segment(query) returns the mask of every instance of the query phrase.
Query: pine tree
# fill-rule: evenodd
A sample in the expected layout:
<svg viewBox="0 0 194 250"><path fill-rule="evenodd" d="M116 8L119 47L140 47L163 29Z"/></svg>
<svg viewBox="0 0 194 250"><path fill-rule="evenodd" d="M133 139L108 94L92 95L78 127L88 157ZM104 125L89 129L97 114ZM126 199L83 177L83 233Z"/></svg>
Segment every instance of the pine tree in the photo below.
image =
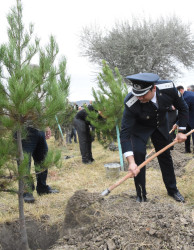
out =
<svg viewBox="0 0 194 250"><path fill-rule="evenodd" d="M59 140L59 144L61 145L61 138L62 140L62 145L63 143L64 138L63 134L66 133L67 129L68 128L73 125L73 120L77 112L77 110L75 110L71 103L67 103L65 112L59 116L58 116L55 118L57 122L53 128L53 129L55 132L55 140Z"/></svg>
<svg viewBox="0 0 194 250"><path fill-rule="evenodd" d="M7 18L9 26L8 31L8 43L0 45L0 132L1 136L0 141L0 191L14 191L18 193L19 205L19 214L21 237L21 249L29 249L26 230L23 204L24 178L27 174L28 156L24 154L22 147L22 138L25 138L27 125L32 125L37 128L43 129L47 126L52 126L56 123L55 116L59 116L65 112L67 99L69 91L70 79L67 75L66 70L66 61L65 57L61 58L58 63L55 63L59 50L56 42L53 36L51 36L48 45L43 48L40 47L39 39L33 37L33 31L34 27L31 23L28 30L25 30L22 20L22 7L21 0L16 0L16 6L12 8ZM48 168L53 162L58 162L60 156L57 154L49 153L45 160ZM31 63L35 55L38 55L39 61L38 66ZM12 186L12 180L18 180L18 190L14 190Z"/></svg>
<svg viewBox="0 0 194 250"><path fill-rule="evenodd" d="M91 111L87 110L88 114L88 118L91 124L95 127L95 131L98 139L101 144L106 147L113 141L117 140L118 142L120 157L120 162L122 170L123 168L123 160L120 143L120 135L119 130L121 126L122 115L124 108L124 99L128 92L127 87L122 78L117 68L115 68L114 73L108 66L104 60L103 63L103 67L101 72L98 77L98 90L92 89L93 95L95 101L93 105L95 111Z"/></svg>

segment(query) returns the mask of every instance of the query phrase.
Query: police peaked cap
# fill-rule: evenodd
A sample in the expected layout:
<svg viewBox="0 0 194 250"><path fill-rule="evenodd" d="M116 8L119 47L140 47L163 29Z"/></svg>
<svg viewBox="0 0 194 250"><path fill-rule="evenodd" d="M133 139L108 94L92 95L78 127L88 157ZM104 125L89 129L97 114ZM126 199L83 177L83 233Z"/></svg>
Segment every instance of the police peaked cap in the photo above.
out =
<svg viewBox="0 0 194 250"><path fill-rule="evenodd" d="M159 76L157 74L149 73L139 73L137 74L132 75L125 77L128 79L132 82L132 91L133 95L137 96L141 96L146 94L154 85L154 83L157 83L159 79Z"/></svg>

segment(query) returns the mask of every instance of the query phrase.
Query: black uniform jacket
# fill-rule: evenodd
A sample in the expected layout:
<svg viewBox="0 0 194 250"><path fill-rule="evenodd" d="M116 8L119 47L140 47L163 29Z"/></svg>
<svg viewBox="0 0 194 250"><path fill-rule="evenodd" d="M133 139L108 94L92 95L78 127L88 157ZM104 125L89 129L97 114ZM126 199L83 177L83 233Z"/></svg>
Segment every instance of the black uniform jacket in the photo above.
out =
<svg viewBox="0 0 194 250"><path fill-rule="evenodd" d="M167 117L167 112L173 104L178 111L179 127L186 127L188 120L188 107L186 103L181 95L177 90L172 82L169 83L164 83L156 85L156 96L158 107L155 106L152 101L145 103L141 103L131 92L127 95L124 102L125 106L122 121L121 132L120 136L122 149L123 153L133 150L131 138L134 136L140 137L146 144L149 137L157 128L163 135L167 140L169 136L169 131Z"/></svg>

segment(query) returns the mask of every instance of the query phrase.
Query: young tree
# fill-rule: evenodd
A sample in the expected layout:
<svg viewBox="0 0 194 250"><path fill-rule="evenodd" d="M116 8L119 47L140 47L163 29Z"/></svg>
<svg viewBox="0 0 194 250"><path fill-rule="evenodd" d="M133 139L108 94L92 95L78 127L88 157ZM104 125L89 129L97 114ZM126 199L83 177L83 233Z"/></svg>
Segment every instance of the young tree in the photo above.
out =
<svg viewBox="0 0 194 250"><path fill-rule="evenodd" d="M191 30L191 24L184 24L181 19L175 16L168 18L164 18L160 17L155 21L143 19L139 20L134 18L131 23L128 21L121 23L117 23L112 29L105 32L94 27L85 27L80 35L81 43L81 54L89 58L90 62L100 65L104 59L113 71L116 66L123 77L140 72L153 72L159 74L164 79L175 79L180 74L183 67L189 69L193 67L194 59L194 41Z"/></svg>
<svg viewBox="0 0 194 250"><path fill-rule="evenodd" d="M0 127L2 135L0 141L0 177L6 181L0 181L0 191L13 191L12 188L8 190L7 185L11 183L5 177L8 173L18 180L19 215L21 236L21 249L29 249L28 243L25 222L23 203L24 181L25 177L29 175L27 169L28 169L29 159L28 155L24 154L22 147L22 140L26 135L26 127L31 126L44 130L46 126L53 126L56 122L55 117L65 112L67 98L69 90L70 80L66 73L66 61L65 57L61 58L58 64L55 62L59 51L58 46L53 36L51 36L49 44L44 48L39 47L39 39L33 37L33 25L29 24L29 29L25 31L22 19L22 7L21 0L16 0L16 7L12 8L7 18L9 24L8 33L9 42L0 46ZM48 156L45 160L47 167L54 162L58 162L59 155L48 154ZM39 58L39 62L38 66L30 63L36 54ZM17 159L18 167L12 161Z"/></svg>
<svg viewBox="0 0 194 250"><path fill-rule="evenodd" d="M70 126L71 128L73 124L73 120L77 112L76 108L75 110L71 103L67 103L65 112L60 114L61 115L56 117L57 125L56 123L53 129L55 132L55 140L59 140L59 145L62 137L62 140L64 140L64 132L65 134Z"/></svg>
<svg viewBox="0 0 194 250"><path fill-rule="evenodd" d="M90 122L95 128L96 133L99 141L105 148L113 141L117 139L118 143L120 158L120 164L123 171L123 160L121 148L120 143L120 135L119 130L121 126L122 115L124 108L124 99L127 95L128 91L127 87L122 78L117 68L115 68L114 72L111 70L105 61L103 61L102 73L99 74L98 79L98 84L99 90L92 89L93 93L93 97L96 99L93 105L95 111L86 111L89 113L88 118Z"/></svg>

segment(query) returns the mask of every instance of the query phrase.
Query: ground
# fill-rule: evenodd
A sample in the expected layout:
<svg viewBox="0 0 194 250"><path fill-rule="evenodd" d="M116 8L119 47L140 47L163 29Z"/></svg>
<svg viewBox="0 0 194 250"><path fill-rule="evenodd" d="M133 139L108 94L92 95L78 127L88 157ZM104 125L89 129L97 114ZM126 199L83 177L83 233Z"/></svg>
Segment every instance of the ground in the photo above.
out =
<svg viewBox="0 0 194 250"><path fill-rule="evenodd" d="M99 194L91 194L84 190L82 191L77 191L71 199L70 199L66 209L67 211L64 223L64 237L59 240L53 249L104 249L110 250L117 249L176 249L180 249L189 250L194 249L193 220L192 222L191 212L183 206L178 207L175 205L169 202L161 204L158 197L150 200L146 203L139 204L135 201L134 197L126 193L123 193L119 195L114 195L107 199L99 198Z"/></svg>
<svg viewBox="0 0 194 250"><path fill-rule="evenodd" d="M102 197L100 191L119 180L117 179L108 180L100 174L98 167L98 156L95 165L91 166L81 166L91 179L86 181L90 185L82 185L76 186L76 179L73 183L74 187L72 194L64 204L57 200L53 200L64 212L60 218L60 223L51 223L53 214L49 214L44 211L38 219L33 218L32 213L33 205L28 205L28 215L26 220L30 249L50 249L54 250L63 249L71 250L78 249L86 249L95 250L99 249L108 250L119 249L142 250L146 249L155 250L159 249L168 250L175 250L179 249L186 250L190 250L194 249L194 215L193 184L192 179L194 168L194 159L192 159L192 154L184 154L184 149L183 145L177 144L172 152L179 189L186 199L186 203L182 204L175 202L172 198L168 196L161 180L159 166L155 159L150 162L147 166L148 198L148 202L144 203L137 203L135 200L135 191L132 179L127 181L111 192L108 196ZM0 224L0 249L11 250L19 250L18 225L18 220ZM74 178L80 169L80 165L76 164L63 171L74 172ZM55 205L49 199L46 207L55 208L55 215L61 211L57 211ZM108 151L102 151L97 147L93 149L99 151L102 159L103 152L106 156ZM95 176L101 175L99 179L93 180L92 172L96 169ZM74 160L65 156L69 166ZM43 202L45 198L40 198L39 203ZM123 171L122 176L128 173Z"/></svg>

